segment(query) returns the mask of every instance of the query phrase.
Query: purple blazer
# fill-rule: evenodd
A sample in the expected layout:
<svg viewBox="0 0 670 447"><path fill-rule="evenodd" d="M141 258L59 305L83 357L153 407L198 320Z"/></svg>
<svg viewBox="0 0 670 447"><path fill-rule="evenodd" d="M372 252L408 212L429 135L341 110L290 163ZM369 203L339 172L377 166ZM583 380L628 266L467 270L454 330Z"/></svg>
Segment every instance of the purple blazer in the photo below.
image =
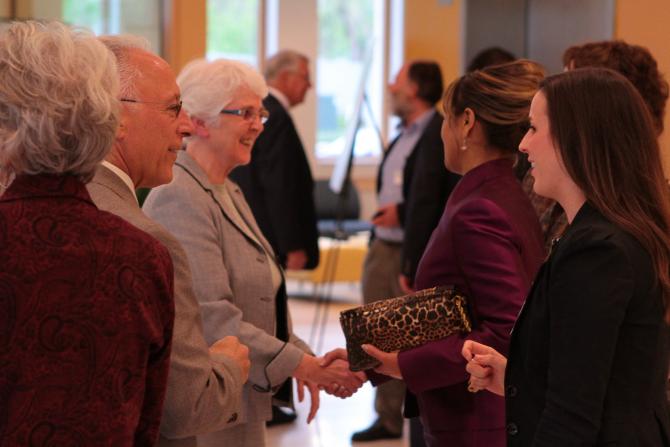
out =
<svg viewBox="0 0 670 447"><path fill-rule="evenodd" d="M417 290L440 285L454 285L468 296L474 324L473 331L466 336L453 336L399 353L399 365L408 389L406 410L412 406L413 394L416 398L428 446L452 445L461 447L478 446L487 447L506 446L504 399L485 391L474 394L467 392L466 363L460 352L465 339L472 339L492 347L504 354L508 351L510 332L535 275L545 255L542 232L535 211L514 174L511 160L499 159L483 164L469 171L453 190L439 224L434 231L418 267L415 283Z"/></svg>

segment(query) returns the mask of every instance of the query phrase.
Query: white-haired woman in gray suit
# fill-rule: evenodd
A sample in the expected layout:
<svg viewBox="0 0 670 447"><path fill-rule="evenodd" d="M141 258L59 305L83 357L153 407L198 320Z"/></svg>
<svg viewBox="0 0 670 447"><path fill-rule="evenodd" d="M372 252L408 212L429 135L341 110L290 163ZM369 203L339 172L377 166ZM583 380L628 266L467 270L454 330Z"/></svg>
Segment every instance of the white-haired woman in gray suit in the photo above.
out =
<svg viewBox="0 0 670 447"><path fill-rule="evenodd" d="M305 343L292 333L282 270L271 247L261 232L240 190L228 177L232 169L249 162L253 145L269 115L261 104L268 91L264 80L254 69L240 62L222 59L211 62L200 59L187 65L178 77L184 107L191 116L194 131L176 162L173 182L152 191L143 207L147 214L167 227L182 243L189 257L197 297L200 303L206 338L210 343L227 335L237 335L250 350L251 370L243 398L245 404L237 426L198 437L200 446L262 446L265 442L265 421L270 419L272 398L291 404L291 377L298 379L298 394L301 399L304 384L311 392L311 409L308 422L314 417L319 405L319 386L343 397L350 395L362 384L363 377L350 373L345 361L324 369Z"/></svg>

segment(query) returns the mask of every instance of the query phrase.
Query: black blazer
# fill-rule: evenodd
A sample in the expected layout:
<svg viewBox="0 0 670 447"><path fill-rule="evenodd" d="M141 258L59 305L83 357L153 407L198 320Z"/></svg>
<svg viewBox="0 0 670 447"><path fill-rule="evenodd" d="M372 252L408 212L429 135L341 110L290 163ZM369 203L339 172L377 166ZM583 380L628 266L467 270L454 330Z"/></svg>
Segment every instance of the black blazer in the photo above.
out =
<svg viewBox="0 0 670 447"><path fill-rule="evenodd" d="M261 230L279 257L281 263L285 266L287 252L298 250L305 250L308 258L306 268L315 268L319 261L318 234L314 198L314 184L309 164L300 139L292 119L289 114L274 96L268 95L263 102L264 106L270 113L270 117L253 147L251 162L245 166L239 166L231 172L230 177L240 186Z"/></svg>
<svg viewBox="0 0 670 447"><path fill-rule="evenodd" d="M444 154L441 136L442 117L439 113L435 112L406 162L403 173L403 202L398 205L398 214L405 233L402 249L401 268L402 273L413 280L419 262L433 231L439 222L449 195L456 184L460 180L460 176L447 170L444 165ZM380 166L377 181L377 193L381 188L382 170L385 162L394 147L395 140L386 152Z"/></svg>
<svg viewBox="0 0 670 447"><path fill-rule="evenodd" d="M610 222L587 203L580 210L538 275L513 330L506 374L506 399L508 446L554 446L559 447L582 446L670 446L670 416L665 396L668 362L668 335L662 300L649 255L633 237Z"/></svg>

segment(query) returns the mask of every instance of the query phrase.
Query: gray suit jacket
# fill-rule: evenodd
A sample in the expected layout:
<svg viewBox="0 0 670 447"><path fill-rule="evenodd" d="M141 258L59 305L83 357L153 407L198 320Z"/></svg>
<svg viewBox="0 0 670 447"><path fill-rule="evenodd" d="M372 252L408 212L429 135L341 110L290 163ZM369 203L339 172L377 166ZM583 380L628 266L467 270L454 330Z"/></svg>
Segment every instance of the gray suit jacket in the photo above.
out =
<svg viewBox="0 0 670 447"><path fill-rule="evenodd" d="M250 349L251 367L250 376L243 397L242 422L270 419L272 394L290 377L305 352L310 352L306 344L292 333L289 321L281 321L288 326L289 344L275 337L277 329L277 302L266 251L276 263L272 249L258 227L240 189L228 179L225 184L234 205L253 233L235 223L233 211L228 208L200 166L184 151L178 157L172 182L152 190L143 206L147 215L164 225L182 244L188 256L193 274L194 286L200 305L206 340L210 342L219 338L224 334L236 334Z"/></svg>
<svg viewBox="0 0 670 447"><path fill-rule="evenodd" d="M234 425L240 411L242 384L241 370L233 360L221 354L210 354L204 338L199 308L192 286L192 280L186 253L176 239L161 226L144 215L126 184L114 172L100 165L93 180L87 187L92 198L99 208L115 214L162 242L170 252L174 266L175 323L169 376L160 430L159 446L196 446L195 435L214 431Z"/></svg>

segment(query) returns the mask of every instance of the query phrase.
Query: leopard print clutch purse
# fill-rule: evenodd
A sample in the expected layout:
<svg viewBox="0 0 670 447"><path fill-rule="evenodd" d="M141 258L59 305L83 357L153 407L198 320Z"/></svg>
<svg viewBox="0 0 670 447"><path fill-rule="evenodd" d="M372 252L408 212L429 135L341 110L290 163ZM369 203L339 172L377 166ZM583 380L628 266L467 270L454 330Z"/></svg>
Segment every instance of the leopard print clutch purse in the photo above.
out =
<svg viewBox="0 0 670 447"><path fill-rule="evenodd" d="M400 351L419 346L427 342L444 338L455 333L469 333L471 329L471 322L468 314L466 297L458 292L452 287L434 287L403 296L379 301L340 313L340 321L346 340L350 370L359 371L377 367L381 363L367 354L361 348L361 344L371 344L386 352Z"/></svg>

